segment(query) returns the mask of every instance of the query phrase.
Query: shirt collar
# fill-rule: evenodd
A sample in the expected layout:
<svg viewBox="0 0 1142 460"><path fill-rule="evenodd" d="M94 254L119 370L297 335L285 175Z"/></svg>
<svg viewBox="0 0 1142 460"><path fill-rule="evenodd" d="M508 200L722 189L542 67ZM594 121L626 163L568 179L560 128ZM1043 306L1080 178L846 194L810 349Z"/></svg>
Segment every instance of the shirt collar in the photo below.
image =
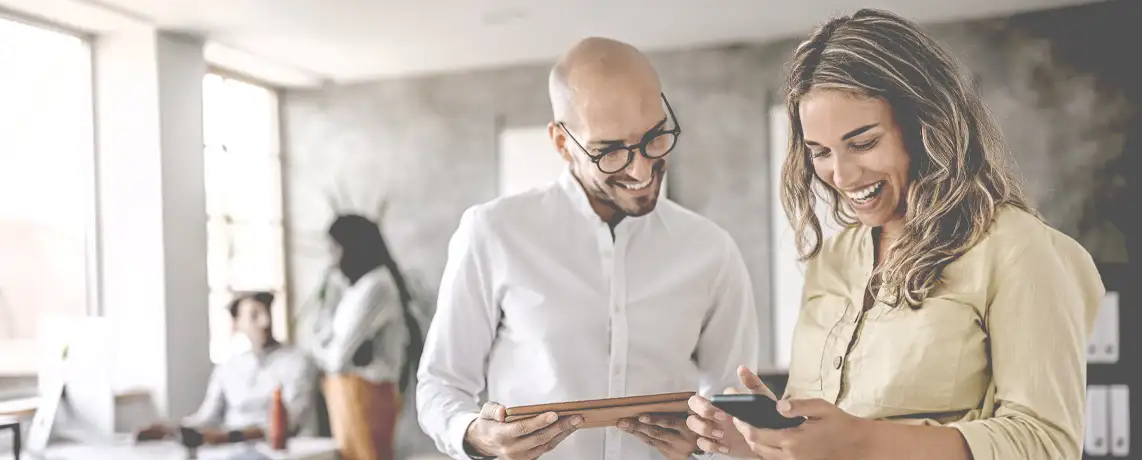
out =
<svg viewBox="0 0 1142 460"><path fill-rule="evenodd" d="M582 185L568 167L560 175L557 182L560 189L567 195L576 211L592 221L606 225L594 210ZM664 197L658 197L659 202L654 211L640 217L629 216L625 217L615 229L631 226L640 228L647 219L658 212L658 206L662 206Z"/></svg>

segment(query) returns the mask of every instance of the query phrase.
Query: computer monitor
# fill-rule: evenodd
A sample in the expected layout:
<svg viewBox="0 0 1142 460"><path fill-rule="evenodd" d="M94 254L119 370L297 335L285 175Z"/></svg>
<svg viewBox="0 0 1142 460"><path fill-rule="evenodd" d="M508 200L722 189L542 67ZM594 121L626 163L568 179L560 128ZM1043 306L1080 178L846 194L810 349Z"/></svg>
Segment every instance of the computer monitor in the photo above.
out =
<svg viewBox="0 0 1142 460"><path fill-rule="evenodd" d="M83 443L104 443L113 440L115 424L114 391L112 386L113 345L110 321L104 318L88 317L53 316L40 318L38 338L40 404L29 430L27 448L30 453L41 451L51 442L60 440Z"/></svg>

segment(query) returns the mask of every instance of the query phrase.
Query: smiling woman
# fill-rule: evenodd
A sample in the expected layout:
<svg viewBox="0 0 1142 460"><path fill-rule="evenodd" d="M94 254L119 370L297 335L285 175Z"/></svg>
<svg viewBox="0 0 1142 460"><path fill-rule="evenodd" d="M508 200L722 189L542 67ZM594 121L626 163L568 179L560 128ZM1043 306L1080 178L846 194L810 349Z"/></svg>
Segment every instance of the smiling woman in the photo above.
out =
<svg viewBox="0 0 1142 460"><path fill-rule="evenodd" d="M702 448L765 458L1073 459L1081 457L1087 338L1105 290L1091 256L1075 241L1045 224L1025 199L996 125L949 53L918 26L894 14L868 9L827 22L796 49L788 74L789 151L783 169L781 198L807 269L799 314L794 331L788 385L778 410L787 417L808 417L797 430L767 430L736 421L731 431L713 435L716 416L702 400L692 403ZM831 217L847 227L825 240L814 188L823 188ZM766 393L762 383L745 372L741 382L754 393Z"/></svg>

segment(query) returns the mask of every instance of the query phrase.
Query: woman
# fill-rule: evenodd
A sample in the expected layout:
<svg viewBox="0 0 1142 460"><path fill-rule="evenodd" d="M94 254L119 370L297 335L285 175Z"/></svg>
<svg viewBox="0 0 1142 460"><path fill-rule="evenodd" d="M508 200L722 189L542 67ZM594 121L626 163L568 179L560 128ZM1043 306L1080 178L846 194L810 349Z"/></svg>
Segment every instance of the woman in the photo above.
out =
<svg viewBox="0 0 1142 460"><path fill-rule="evenodd" d="M321 368L325 371L324 392L329 413L331 429L338 442L342 457L348 460L386 460L392 458L396 420L401 408L401 392L407 385L420 353L422 336L410 311L411 296L376 224L359 214L338 216L327 232L338 249L338 269L347 286L337 295L330 297L319 315L316 329L317 343L314 353Z"/></svg>
<svg viewBox="0 0 1142 460"><path fill-rule="evenodd" d="M1085 399L1085 344L1104 290L1090 255L1073 240L1050 227L1032 210L1011 169L996 122L988 114L950 54L914 24L889 13L863 9L852 16L830 21L797 48L789 71L787 105L791 123L791 149L783 169L782 202L797 235L800 252L808 264L801 311L796 325L788 387L778 409L788 417L808 417L801 427L785 430L757 429L720 413L700 397L690 401L696 415L687 421L703 450L764 459L1080 459ZM814 213L815 188L821 188L832 207L832 217L848 226L831 240L822 241L821 225ZM768 393L756 376L743 369L741 382L752 392Z"/></svg>

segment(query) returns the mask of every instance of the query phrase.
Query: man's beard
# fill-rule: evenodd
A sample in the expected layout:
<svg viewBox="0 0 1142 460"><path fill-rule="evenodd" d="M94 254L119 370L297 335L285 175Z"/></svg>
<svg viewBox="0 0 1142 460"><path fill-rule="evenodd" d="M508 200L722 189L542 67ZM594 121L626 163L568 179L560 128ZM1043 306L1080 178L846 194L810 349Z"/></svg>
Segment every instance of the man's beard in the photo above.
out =
<svg viewBox="0 0 1142 460"><path fill-rule="evenodd" d="M664 167L656 165L653 174L652 182L648 187L653 188L652 193L641 197L634 197L624 196L626 190L617 179L610 178L602 184L596 184L596 195L603 203L616 211L616 218L625 216L640 217L650 213L656 208L661 190L662 182L665 171Z"/></svg>

